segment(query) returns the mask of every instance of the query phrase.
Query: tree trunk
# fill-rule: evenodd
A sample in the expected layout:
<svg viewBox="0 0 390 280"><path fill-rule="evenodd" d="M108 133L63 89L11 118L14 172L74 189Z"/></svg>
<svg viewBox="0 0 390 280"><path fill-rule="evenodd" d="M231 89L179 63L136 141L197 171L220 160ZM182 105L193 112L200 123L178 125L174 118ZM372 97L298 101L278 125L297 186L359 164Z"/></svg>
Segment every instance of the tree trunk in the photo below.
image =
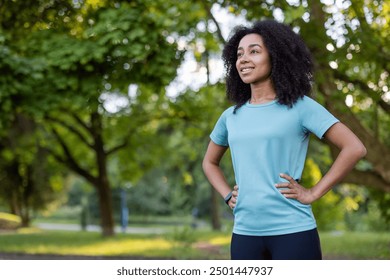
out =
<svg viewBox="0 0 390 280"><path fill-rule="evenodd" d="M104 142L102 136L102 124L101 117L98 112L91 113L91 122L92 128L91 132L93 136L94 142L93 146L96 154L96 164L98 168L98 178L96 188L98 193L99 199L100 210L101 224L102 232L103 236L111 236L115 234L114 229L114 224L112 204L112 197L109 179L107 169L107 154L104 149Z"/></svg>
<svg viewBox="0 0 390 280"><path fill-rule="evenodd" d="M102 231L102 235L106 237L108 236L112 236L115 234L114 229L114 221L112 211L112 198L111 189L108 180L104 179L99 181L99 184L95 186L98 193L99 202L100 218L100 222Z"/></svg>
<svg viewBox="0 0 390 280"><path fill-rule="evenodd" d="M26 206L26 207L22 213L21 216L21 226L24 227L29 227L30 225L30 216L28 206Z"/></svg>
<svg viewBox="0 0 390 280"><path fill-rule="evenodd" d="M70 169L80 176L86 179L95 189L98 195L99 200L100 222L103 236L110 236L114 235L114 224L112 204L112 197L107 168L107 158L109 153L104 150L104 142L102 134L103 128L101 117L97 111L93 111L90 116L90 123L84 123L82 119L75 114L72 115L78 124L91 136L93 143L91 144L82 134L77 127L69 124L60 119L48 116L46 118L66 128L81 140L88 147L95 157L95 166L97 169L96 175L89 171L96 168L87 169L82 167L73 156L69 146L58 132L53 127L52 131L63 151L63 155L58 154L50 148L46 148L57 160L65 165Z"/></svg>

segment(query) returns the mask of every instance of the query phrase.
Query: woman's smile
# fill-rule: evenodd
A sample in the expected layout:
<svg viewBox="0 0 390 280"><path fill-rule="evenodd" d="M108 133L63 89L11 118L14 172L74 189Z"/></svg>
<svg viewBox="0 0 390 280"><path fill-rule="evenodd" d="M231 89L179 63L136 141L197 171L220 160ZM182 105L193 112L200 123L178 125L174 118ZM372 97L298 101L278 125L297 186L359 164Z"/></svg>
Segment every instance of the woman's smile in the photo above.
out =
<svg viewBox="0 0 390 280"><path fill-rule="evenodd" d="M271 66L270 57L268 52L264 44L261 36L257 34L248 34L242 38L237 49L237 55L236 68L243 82L249 84L253 84L264 81L268 79L271 72Z"/></svg>

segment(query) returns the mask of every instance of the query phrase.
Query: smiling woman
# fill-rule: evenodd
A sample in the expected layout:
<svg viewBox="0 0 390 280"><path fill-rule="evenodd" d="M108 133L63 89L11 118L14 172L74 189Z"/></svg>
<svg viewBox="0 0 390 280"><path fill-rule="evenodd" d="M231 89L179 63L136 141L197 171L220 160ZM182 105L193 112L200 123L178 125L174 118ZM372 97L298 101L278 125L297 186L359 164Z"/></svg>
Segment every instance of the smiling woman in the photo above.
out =
<svg viewBox="0 0 390 280"><path fill-rule="evenodd" d="M231 37L224 48L222 58L225 64L227 75L227 96L232 102L236 104L236 110L246 103L253 95L252 89L254 85L259 86L260 84L247 83L243 80L237 67L242 64L242 59L238 55L242 54L239 49L241 44L250 39L254 39L253 44L258 44L261 48L259 57L269 57L271 69L268 82L272 82L272 89L267 83L267 90L275 91L279 103L285 105L291 106L300 98L306 95L310 95L313 75L313 66L311 54L299 35L292 31L290 27L272 20L269 20L260 22L251 28L243 26L239 26L235 28ZM258 56L244 56L246 59ZM262 89L256 89L255 94L260 91Z"/></svg>
<svg viewBox="0 0 390 280"><path fill-rule="evenodd" d="M211 140L203 160L203 169L209 181L233 211L234 217L234 224L231 245L231 259L322 259L322 254L316 222L311 209L311 203L319 199L344 177L366 153L365 147L352 132L321 105L308 96L311 92L313 63L308 49L300 37L288 26L273 20L258 21L251 27L237 27L226 44L223 53L223 58L227 72L226 82L228 98L235 104L223 112L210 135ZM300 185L311 132L321 139L325 138L341 150L332 166L322 179L309 189ZM220 160L230 147L236 183L233 189L228 184L220 167Z"/></svg>
<svg viewBox="0 0 390 280"><path fill-rule="evenodd" d="M271 76L271 60L267 48L265 47L261 36L257 34L248 34L242 38L238 47L236 66L237 70L242 81L247 84L251 84L253 89L250 101L251 104L260 104L269 101L274 100L276 95L275 90L272 84Z"/></svg>

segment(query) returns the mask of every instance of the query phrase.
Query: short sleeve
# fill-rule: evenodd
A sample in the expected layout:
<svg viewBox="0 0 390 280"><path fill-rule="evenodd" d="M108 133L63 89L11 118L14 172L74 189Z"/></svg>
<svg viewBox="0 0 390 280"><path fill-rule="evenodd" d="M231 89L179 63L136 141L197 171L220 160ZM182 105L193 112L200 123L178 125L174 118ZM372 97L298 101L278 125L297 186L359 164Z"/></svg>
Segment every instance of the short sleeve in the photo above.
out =
<svg viewBox="0 0 390 280"><path fill-rule="evenodd" d="M216 123L213 130L210 135L211 140L216 144L222 146L229 146L228 141L228 136L227 123L226 125L227 119L227 109L220 117Z"/></svg>
<svg viewBox="0 0 390 280"><path fill-rule="evenodd" d="M327 109L317 102L309 97L305 96L302 100L298 101L297 105L299 111L301 124L305 132L310 132L314 134L319 138L322 139L327 130L333 125L340 121L330 113Z"/></svg>

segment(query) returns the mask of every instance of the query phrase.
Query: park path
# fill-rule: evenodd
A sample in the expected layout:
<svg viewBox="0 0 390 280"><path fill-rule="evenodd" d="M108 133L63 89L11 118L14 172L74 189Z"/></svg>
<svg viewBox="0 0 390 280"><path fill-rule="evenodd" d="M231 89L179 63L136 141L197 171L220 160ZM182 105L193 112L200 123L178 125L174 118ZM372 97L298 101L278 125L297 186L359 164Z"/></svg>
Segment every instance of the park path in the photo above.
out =
<svg viewBox="0 0 390 280"><path fill-rule="evenodd" d="M150 227L127 227L124 231L120 226L116 226L114 230L115 230L116 234L121 232L129 234L161 234L166 233L167 230L163 229L164 228ZM75 224L57 224L49 223L38 223L33 225L35 226L35 227L46 230L53 230L74 231L82 231L82 229L81 225ZM101 231L101 227L96 225L88 225L85 230L85 231L92 232L99 232Z"/></svg>

